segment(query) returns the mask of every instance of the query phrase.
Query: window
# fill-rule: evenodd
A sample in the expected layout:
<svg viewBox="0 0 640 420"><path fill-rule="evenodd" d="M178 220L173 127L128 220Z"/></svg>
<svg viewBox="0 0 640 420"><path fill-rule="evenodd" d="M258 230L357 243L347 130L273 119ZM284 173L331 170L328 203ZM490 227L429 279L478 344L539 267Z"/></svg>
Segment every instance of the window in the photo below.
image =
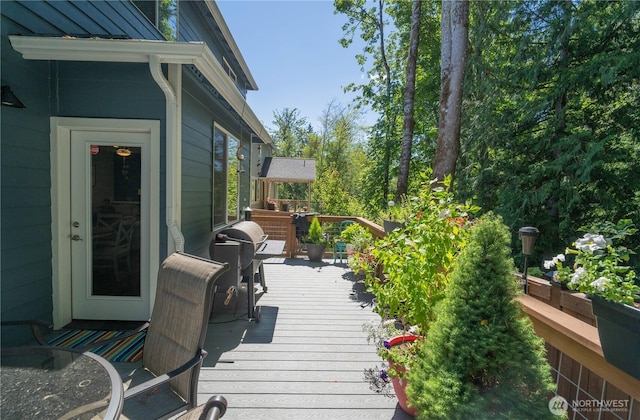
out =
<svg viewBox="0 0 640 420"><path fill-rule="evenodd" d="M149 20L152 23L160 30L167 40L172 41L177 41L178 37L178 11L179 7L178 0L164 0L160 1L156 0L134 0L133 2L138 8Z"/></svg>
<svg viewBox="0 0 640 420"><path fill-rule="evenodd" d="M213 226L218 227L238 219L238 181L237 166L238 166L236 153L239 142L224 131L219 126L214 126L213 143L213 160L212 164L213 176L213 193L212 197L213 219Z"/></svg>
<svg viewBox="0 0 640 420"><path fill-rule="evenodd" d="M235 73L231 68L231 67L226 59L226 58L223 57L223 68L225 71L231 78L234 82L235 83L237 83L237 77Z"/></svg>

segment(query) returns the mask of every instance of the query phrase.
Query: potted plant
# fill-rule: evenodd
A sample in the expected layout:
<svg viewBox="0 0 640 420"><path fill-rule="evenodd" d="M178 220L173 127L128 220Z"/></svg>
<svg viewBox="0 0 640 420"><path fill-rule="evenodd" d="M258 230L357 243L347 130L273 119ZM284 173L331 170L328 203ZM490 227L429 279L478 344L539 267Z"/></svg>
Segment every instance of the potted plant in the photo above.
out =
<svg viewBox="0 0 640 420"><path fill-rule="evenodd" d="M357 223L351 223L342 230L339 237L340 241L346 244L346 248L348 256L348 265L356 274L360 271L359 266L361 262L357 259L365 254L373 242L373 237L369 230L363 226Z"/></svg>
<svg viewBox="0 0 640 420"><path fill-rule="evenodd" d="M621 219L616 225L611 222L601 222L582 230L587 232L573 243L574 248L567 248L565 253L575 256L575 262L572 268L563 265L565 255L561 254L546 262L545 266L556 265L558 279L570 289L585 293L591 299L593 313L596 317L601 345L606 361L640 380L640 373L640 306L637 301L640 297L640 287L634 271L627 265L631 251L620 242L637 231L630 219Z"/></svg>
<svg viewBox="0 0 640 420"><path fill-rule="evenodd" d="M363 330L368 333L367 339L368 343L374 342L377 348L377 352L384 362L373 368L365 369L365 378L370 384L370 389L376 392L391 397L395 395L402 410L413 416L417 414L416 409L409 405L406 393L406 382L404 378L407 366L411 363L411 359L415 357L417 348L417 340L423 338L409 331L400 330L392 319L377 323L371 322L364 325Z"/></svg>
<svg viewBox="0 0 640 420"><path fill-rule="evenodd" d="M324 235L322 227L317 216L314 216L310 225L308 235L305 241L308 256L310 261L315 262L321 262L325 254L327 240Z"/></svg>
<svg viewBox="0 0 640 420"><path fill-rule="evenodd" d="M515 269L510 253L510 233L500 218L489 213L481 218L469 230L468 243L459 254L443 299L438 305L435 319L422 343L407 375L407 391L410 401L418 410L418 418L431 419L503 418L530 419L556 418L549 409L549 401L555 387L545 353L544 341L536 335L530 319L523 315L522 307L515 298L521 289L513 274Z"/></svg>
<svg viewBox="0 0 640 420"><path fill-rule="evenodd" d="M470 224L469 213L478 210L469 205L456 203L449 189L451 179L447 178L441 187L428 184L427 175L423 174L425 182L417 198L411 201L411 217L407 220L406 229L393 231L383 238L376 240L370 250L369 259L361 266L366 272L365 283L376 299L374 310L380 314L383 324L389 320L394 322L397 328L396 335L405 336L409 334L428 337L429 326L435 318L435 306L444 296L444 291L456 256L466 243L467 229ZM390 366L386 369L378 369L380 378L391 383L392 379L402 380L407 371L411 370L416 347L420 341L414 341L405 347L386 346L384 342L392 343L392 336L383 340L377 340L378 354ZM370 370L364 374L372 384L378 380Z"/></svg>
<svg viewBox="0 0 640 420"><path fill-rule="evenodd" d="M384 233L389 233L395 230L404 227L411 215L411 204L406 198L399 203L395 203L392 199L388 203L387 211L382 214Z"/></svg>
<svg viewBox="0 0 640 420"><path fill-rule="evenodd" d="M268 198L267 201L267 209L270 210L275 210L277 205L276 201L270 198Z"/></svg>

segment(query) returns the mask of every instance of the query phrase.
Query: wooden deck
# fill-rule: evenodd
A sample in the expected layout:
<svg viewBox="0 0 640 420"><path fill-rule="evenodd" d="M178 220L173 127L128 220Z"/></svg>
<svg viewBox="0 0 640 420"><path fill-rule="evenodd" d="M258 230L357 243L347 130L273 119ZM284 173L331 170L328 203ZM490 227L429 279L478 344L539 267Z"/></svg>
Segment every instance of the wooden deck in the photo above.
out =
<svg viewBox="0 0 640 420"><path fill-rule="evenodd" d="M213 318L210 323L205 347L209 354L200 373L198 402L203 404L211 395L220 394L226 397L229 404L224 420L243 419L387 419L410 419L397 404L396 399L373 393L364 379L363 370L381 363L372 344L368 344L362 326L366 321L379 319L370 307L371 296L363 292L363 284L354 280L352 273L344 264L333 264L333 260L327 260L323 263L311 263L304 259L272 258L264 264L268 293L258 293L258 305L261 309L260 322L248 321L246 298L240 297L237 307L220 307L221 300L216 300Z"/></svg>

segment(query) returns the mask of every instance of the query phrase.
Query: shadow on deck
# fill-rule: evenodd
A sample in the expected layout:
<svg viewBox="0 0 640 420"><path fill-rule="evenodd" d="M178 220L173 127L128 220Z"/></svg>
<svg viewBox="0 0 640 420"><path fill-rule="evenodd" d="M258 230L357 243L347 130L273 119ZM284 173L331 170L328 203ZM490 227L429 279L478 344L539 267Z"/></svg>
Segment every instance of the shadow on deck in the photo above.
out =
<svg viewBox="0 0 640 420"><path fill-rule="evenodd" d="M213 394L223 394L229 402L226 419L410 419L397 404L396 399L373 393L364 379L364 369L380 364L374 344L368 344L362 328L363 323L380 319L371 309L372 296L365 291L363 283L357 280L345 264L332 264L330 259L322 263L311 263L304 259L274 258L266 261L264 267L268 294L259 290L257 304L260 308L261 316L258 322L248 320L246 294L242 294L227 306L216 300L213 317L210 322L205 348L209 353L200 374L198 401L203 403Z"/></svg>

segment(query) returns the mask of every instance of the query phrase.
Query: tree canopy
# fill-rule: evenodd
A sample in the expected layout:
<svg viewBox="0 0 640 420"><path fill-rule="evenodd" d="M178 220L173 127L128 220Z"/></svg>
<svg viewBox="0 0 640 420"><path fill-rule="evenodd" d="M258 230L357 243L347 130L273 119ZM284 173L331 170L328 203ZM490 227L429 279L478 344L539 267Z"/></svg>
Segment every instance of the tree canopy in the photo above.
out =
<svg viewBox="0 0 640 420"><path fill-rule="evenodd" d="M469 2L469 20L459 136L460 148L455 164L454 192L461 201L470 199L484 210L499 213L513 232L525 225L537 226L542 234L538 242L540 259L568 247L580 227L599 220L629 218L640 225L640 21L640 1L519 0ZM335 11L345 17L343 45L349 45L356 36L364 40L364 49L354 57L369 77L365 82L347 87L358 94L350 109L334 103L328 105L320 130L316 133L299 113L288 110L276 114L278 130L273 134L282 153L318 158L320 177L329 176L348 193L343 200L357 203L347 208L374 218L395 195L401 156L406 69L410 48L413 3L401 0L334 0ZM419 184L416 174L433 167L440 120L442 1L422 0L418 36L419 41L415 72L414 120L407 195L416 195ZM352 113L360 107L369 107L380 115L364 136ZM636 238L629 248L638 248L640 239Z"/></svg>

